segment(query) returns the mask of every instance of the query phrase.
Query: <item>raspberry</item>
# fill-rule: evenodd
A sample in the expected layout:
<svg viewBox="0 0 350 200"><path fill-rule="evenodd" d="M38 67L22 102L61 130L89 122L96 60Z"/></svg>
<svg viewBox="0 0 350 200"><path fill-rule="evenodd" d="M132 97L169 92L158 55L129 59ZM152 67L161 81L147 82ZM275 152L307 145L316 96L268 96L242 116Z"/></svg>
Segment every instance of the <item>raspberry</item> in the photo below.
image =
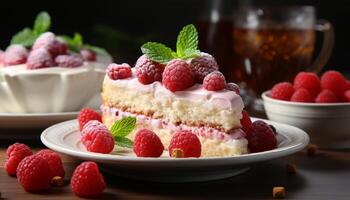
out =
<svg viewBox="0 0 350 200"><path fill-rule="evenodd" d="M275 99L289 101L291 98L294 92L294 89L291 83L286 82L282 82L275 85L273 87L270 94L272 99L273 98Z"/></svg>
<svg viewBox="0 0 350 200"><path fill-rule="evenodd" d="M29 55L26 64L28 69L37 69L42 68L51 67L55 65L53 61L49 52L44 48L40 48L38 49L32 50Z"/></svg>
<svg viewBox="0 0 350 200"><path fill-rule="evenodd" d="M98 166L95 162L89 162L84 162L77 166L73 173L71 180L71 188L72 190L75 194L76 195L80 197L87 197L85 198L95 197L103 193L104 190L106 186L104 179L104 178L100 172Z"/></svg>
<svg viewBox="0 0 350 200"><path fill-rule="evenodd" d="M36 155L40 156L46 160L50 166L51 174L53 177L58 176L63 178L65 174L65 173L60 156L56 153L48 149L44 149L44 150L39 151Z"/></svg>
<svg viewBox="0 0 350 200"><path fill-rule="evenodd" d="M242 113L242 117L240 121L241 125L242 125L242 129L245 133L246 134L246 138L250 138L252 129L252 122L249 115L247 111L243 110Z"/></svg>
<svg viewBox="0 0 350 200"><path fill-rule="evenodd" d="M137 61L135 65L136 71L136 75L140 83L141 82L143 84L148 84L152 83L156 81L161 81L162 79L162 74L164 70L164 65L161 64L150 60L144 55L142 55Z"/></svg>
<svg viewBox="0 0 350 200"><path fill-rule="evenodd" d="M83 59L80 57L76 55L60 55L55 58L55 62L58 66L62 67L66 67L71 68L78 67L82 65L83 65Z"/></svg>
<svg viewBox="0 0 350 200"><path fill-rule="evenodd" d="M321 93L320 92L316 98L315 102L318 103L334 103L338 102L338 99L336 95L330 90L323 90Z"/></svg>
<svg viewBox="0 0 350 200"><path fill-rule="evenodd" d="M167 89L173 92L180 91L184 90L190 87L194 84L194 78L193 74L190 69L188 64L184 61L179 59L174 59L167 64L163 73L162 83L163 81L163 83Z"/></svg>
<svg viewBox="0 0 350 200"><path fill-rule="evenodd" d="M315 73L305 72L299 72L296 76L294 80L294 86L295 90L297 90L301 88L303 88L309 91L310 94L315 98L320 91L321 89L320 82L318 77Z"/></svg>
<svg viewBox="0 0 350 200"><path fill-rule="evenodd" d="M130 65L126 63L120 64L111 63L107 68L106 72L108 75L110 79L115 80L119 79L123 79L131 77L132 73Z"/></svg>
<svg viewBox="0 0 350 200"><path fill-rule="evenodd" d="M43 157L36 155L26 156L18 165L17 174L18 180L21 185L24 189L25 191L30 192L34 192L43 190L49 188L53 177L51 173L50 167L48 163Z"/></svg>
<svg viewBox="0 0 350 200"><path fill-rule="evenodd" d="M184 152L184 157L200 157L201 153L201 145L200 141L197 136L190 131L181 131L176 133L175 133L171 140L170 144L168 148L170 157L172 154L173 150L180 149Z"/></svg>
<svg viewBox="0 0 350 200"><path fill-rule="evenodd" d="M344 98L346 102L350 102L350 90L346 91L344 94Z"/></svg>
<svg viewBox="0 0 350 200"><path fill-rule="evenodd" d="M291 99L292 102L313 102L313 98L309 91L303 88L299 88L301 89L296 90L292 96Z"/></svg>
<svg viewBox="0 0 350 200"><path fill-rule="evenodd" d="M100 128L104 129L105 127L105 125L99 121L97 120L91 120L87 122L83 127L81 131L81 135L85 135L83 134L93 131L94 129L98 129Z"/></svg>
<svg viewBox="0 0 350 200"><path fill-rule="evenodd" d="M226 84L226 89L232 91L233 91L238 95L240 95L240 89L238 85L234 83L231 82Z"/></svg>
<svg viewBox="0 0 350 200"><path fill-rule="evenodd" d="M88 108L84 108L79 112L78 117L79 126L80 130L82 130L85 124L91 120L96 120L100 122L102 122L102 119L100 114L92 109Z"/></svg>
<svg viewBox="0 0 350 200"><path fill-rule="evenodd" d="M7 173L12 176L15 176L18 165L22 159L33 154L31 150L27 145L19 143L15 143L11 145L10 145L7 150L6 153L6 158L4 164L4 168Z"/></svg>
<svg viewBox="0 0 350 200"><path fill-rule="evenodd" d="M159 137L153 132L147 129L142 129L138 130L135 136L133 149L135 154L139 157L160 157L164 151L164 147Z"/></svg>
<svg viewBox="0 0 350 200"><path fill-rule="evenodd" d="M350 90L350 81L348 79L347 82L347 90Z"/></svg>
<svg viewBox="0 0 350 200"><path fill-rule="evenodd" d="M3 56L3 62L5 66L8 66L22 64L26 63L28 55L28 51L24 46L20 45L10 45L6 50Z"/></svg>
<svg viewBox="0 0 350 200"><path fill-rule="evenodd" d="M208 54L204 54L191 60L190 65L190 67L197 83L202 83L204 78L209 74L214 71L217 71L219 68L217 63L214 57Z"/></svg>
<svg viewBox="0 0 350 200"><path fill-rule="evenodd" d="M343 75L337 71L326 71L321 78L321 84L322 90L328 89L332 91L335 95L336 94L338 98L341 98L346 90L347 86L347 81Z"/></svg>
<svg viewBox="0 0 350 200"><path fill-rule="evenodd" d="M87 49L81 49L80 51L80 55L82 56L84 60L91 61L96 61L96 53L94 51Z"/></svg>
<svg viewBox="0 0 350 200"><path fill-rule="evenodd" d="M33 50L34 50L41 48L46 48L52 57L53 58L57 56L57 55L66 54L68 50L68 48L67 44L62 41L58 40L52 32L48 32L41 34L34 43L32 49Z"/></svg>
<svg viewBox="0 0 350 200"><path fill-rule="evenodd" d="M1 49L0 52L0 65L4 65L4 53Z"/></svg>
<svg viewBox="0 0 350 200"><path fill-rule="evenodd" d="M213 71L215 72L212 72L205 77L203 81L203 85L206 90L212 91L216 91L221 90L226 88L226 82L225 78L222 73L218 71Z"/></svg>
<svg viewBox="0 0 350 200"><path fill-rule="evenodd" d="M101 123L101 124L102 125L93 127L91 126L85 126L82 133L82 137L81 140L87 150L91 152L102 153L106 154L111 152L113 150L115 142L113 136L105 126Z"/></svg>
<svg viewBox="0 0 350 200"><path fill-rule="evenodd" d="M251 136L248 140L248 147L250 151L252 153L265 151L275 149L277 146L277 141L274 133L270 126L264 122L260 120L256 121L252 124L252 129Z"/></svg>

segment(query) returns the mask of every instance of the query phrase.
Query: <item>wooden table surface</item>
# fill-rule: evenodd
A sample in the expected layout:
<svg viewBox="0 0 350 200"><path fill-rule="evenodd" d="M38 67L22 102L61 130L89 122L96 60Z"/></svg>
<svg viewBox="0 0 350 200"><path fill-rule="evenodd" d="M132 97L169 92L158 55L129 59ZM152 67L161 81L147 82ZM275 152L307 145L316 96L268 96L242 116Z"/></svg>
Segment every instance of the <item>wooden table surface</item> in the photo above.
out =
<svg viewBox="0 0 350 200"><path fill-rule="evenodd" d="M224 180L210 182L178 184L154 183L133 181L105 175L107 186L104 195L99 199L201 199L272 199L272 187L281 185L285 187L287 192L286 199L305 199L312 200L333 199L335 200L350 199L350 151L318 151L317 155L312 157L308 156L305 150L294 155L259 164L254 166L244 174ZM16 178L10 177L3 171L3 165L6 148L9 145L18 140L0 140L0 190L3 199L79 199L70 191L69 181L72 171L81 161L62 155L62 157L66 171L65 186L53 188L41 194L34 194L26 193L17 182ZM35 151L44 148L38 139L34 141L30 140L23 141L19 141L27 144L32 147ZM286 173L286 164L293 163L297 165L297 174L293 175ZM5 134L5 132L0 130L0 134Z"/></svg>

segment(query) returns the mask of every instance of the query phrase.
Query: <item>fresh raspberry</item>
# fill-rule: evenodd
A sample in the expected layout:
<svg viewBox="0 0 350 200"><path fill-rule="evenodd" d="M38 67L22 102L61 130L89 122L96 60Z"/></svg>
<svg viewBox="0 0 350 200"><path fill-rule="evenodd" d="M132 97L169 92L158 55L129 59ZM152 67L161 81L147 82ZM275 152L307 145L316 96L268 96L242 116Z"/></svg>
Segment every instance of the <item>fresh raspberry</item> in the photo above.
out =
<svg viewBox="0 0 350 200"><path fill-rule="evenodd" d="M162 81L166 88L171 91L173 92L180 91L184 90L190 87L194 84L194 77L192 72L188 65L185 61L178 59L174 59L167 64L163 73L163 76Z"/></svg>
<svg viewBox="0 0 350 200"><path fill-rule="evenodd" d="M12 176L15 176L18 165L22 159L33 154L31 150L27 145L19 143L15 143L11 145L10 145L7 150L6 153L6 158L4 164L4 168L7 173Z"/></svg>
<svg viewBox="0 0 350 200"><path fill-rule="evenodd" d="M301 89L296 90L292 96L291 99L292 102L309 102L309 103L313 102L313 98L309 91L303 88L299 88Z"/></svg>
<svg viewBox="0 0 350 200"><path fill-rule="evenodd" d="M221 90L226 88L226 81L224 76L221 72L217 71L213 71L215 72L212 72L205 77L203 81L203 85L206 90L212 91L216 91Z"/></svg>
<svg viewBox="0 0 350 200"><path fill-rule="evenodd" d="M226 89L229 90L233 91L237 94L240 95L240 89L238 85L234 83L231 82L226 84Z"/></svg>
<svg viewBox="0 0 350 200"><path fill-rule="evenodd" d="M347 86L347 81L343 75L337 71L326 71L321 78L321 84L322 90L328 89L332 91L335 95L336 94L338 98L341 98L346 90Z"/></svg>
<svg viewBox="0 0 350 200"><path fill-rule="evenodd" d="M246 134L246 138L250 138L252 129L252 122L249 115L247 111L243 110L242 113L242 117L240 121L241 125L242 125L242 129L245 133Z"/></svg>
<svg viewBox="0 0 350 200"><path fill-rule="evenodd" d="M32 49L33 50L34 50L41 48L46 48L52 57L53 58L57 56L58 55L67 54L68 48L67 44L66 43L62 41L57 39L55 35L51 32L48 32L41 34L34 43Z"/></svg>
<svg viewBox="0 0 350 200"><path fill-rule="evenodd" d="M350 102L350 90L347 90L344 94L344 98L346 102Z"/></svg>
<svg viewBox="0 0 350 200"><path fill-rule="evenodd" d="M219 67L214 57L208 54L204 54L191 60L190 65L190 67L197 83L202 83L204 78L209 74L214 71L216 71L220 68Z"/></svg>
<svg viewBox="0 0 350 200"><path fill-rule="evenodd" d="M153 132L147 129L141 129L137 131L137 132L134 139L134 145L133 149L135 154L139 157L160 157L164 151L164 147L159 137Z"/></svg>
<svg viewBox="0 0 350 200"><path fill-rule="evenodd" d="M55 62L58 66L63 67L71 68L78 67L83 65L83 60L80 56L74 55L60 55L55 58Z"/></svg>
<svg viewBox="0 0 350 200"><path fill-rule="evenodd" d="M91 120L96 120L100 122L102 122L102 118L100 114L92 109L90 108L84 108L79 112L78 117L79 126L80 130L82 130L85 124Z"/></svg>
<svg viewBox="0 0 350 200"><path fill-rule="evenodd" d="M62 161L59 155L56 153L48 149L43 149L45 150L40 150L36 155L40 156L45 159L48 163L50 167L51 171L51 174L53 177L58 176L62 178L64 177L65 173L63 166Z"/></svg>
<svg viewBox="0 0 350 200"><path fill-rule="evenodd" d="M152 83L156 81L161 81L162 79L162 74L164 70L164 65L161 64L150 60L146 55L142 55L137 61L135 65L136 71L136 75L140 83L144 84L148 84Z"/></svg>
<svg viewBox="0 0 350 200"><path fill-rule="evenodd" d="M348 79L347 82L347 90L350 90L350 81Z"/></svg>
<svg viewBox="0 0 350 200"><path fill-rule="evenodd" d="M106 72L108 75L110 79L115 80L119 79L123 79L131 77L132 73L130 65L126 63L120 64L111 63L107 68Z"/></svg>
<svg viewBox="0 0 350 200"><path fill-rule="evenodd" d="M274 133L270 126L264 122L260 120L256 121L252 124L252 132L251 136L248 140L248 147L250 151L252 153L265 151L275 149L277 146L277 141Z"/></svg>
<svg viewBox="0 0 350 200"><path fill-rule="evenodd" d="M76 195L80 197L87 197L85 198L95 197L103 193L104 190L106 186L103 175L100 173L98 165L94 162L88 161L89 162L84 162L77 166L73 173L71 180L71 188L72 190L75 194Z"/></svg>
<svg viewBox="0 0 350 200"><path fill-rule="evenodd" d="M22 64L26 63L28 55L28 51L24 46L20 45L10 45L6 50L3 56L3 62L5 66L8 66Z"/></svg>
<svg viewBox="0 0 350 200"><path fill-rule="evenodd" d="M330 90L326 89L327 90L324 90L320 93L318 95L315 100L316 103L335 103L339 101L336 95Z"/></svg>
<svg viewBox="0 0 350 200"><path fill-rule="evenodd" d="M172 154L173 150L177 149L181 149L184 153L184 157L200 157L201 153L201 144L199 138L194 134L190 131L180 131L176 133L175 133L171 140L170 144L168 148L170 157Z"/></svg>
<svg viewBox="0 0 350 200"><path fill-rule="evenodd" d="M93 51L89 49L81 49L80 51L80 55L82 56L84 60L89 61L96 61L96 53Z"/></svg>
<svg viewBox="0 0 350 200"><path fill-rule="evenodd" d="M43 157L36 155L32 155L24 158L19 164L17 170L17 174L18 180L21 185L24 189L25 191L30 192L35 192L50 188L51 181L53 177L51 173L51 171L50 167L48 163Z"/></svg>
<svg viewBox="0 0 350 200"><path fill-rule="evenodd" d="M31 51L28 57L27 62L26 64L28 69L37 69L42 68L51 67L55 65L49 52L44 48L40 48Z"/></svg>
<svg viewBox="0 0 350 200"><path fill-rule="evenodd" d="M102 153L106 154L112 152L113 149L115 144L115 141L113 136L105 126L101 124L102 125L91 128L93 126L84 126L84 128L82 132L82 136L81 140L87 150L91 152Z"/></svg>
<svg viewBox="0 0 350 200"><path fill-rule="evenodd" d="M87 122L83 127L81 131L81 135L85 135L83 134L93 131L95 129L100 129L100 128L104 129L105 127L105 125L99 121L97 120L91 120Z"/></svg>
<svg viewBox="0 0 350 200"><path fill-rule="evenodd" d="M309 91L310 94L315 98L320 91L321 90L320 81L318 77L315 73L307 72L299 72L296 76L294 80L294 86L295 90L297 90L301 88L303 88Z"/></svg>
<svg viewBox="0 0 350 200"><path fill-rule="evenodd" d="M294 89L291 83L286 82L282 82L275 85L273 87L270 94L272 99L273 98L275 99L289 101L291 98L294 92Z"/></svg>

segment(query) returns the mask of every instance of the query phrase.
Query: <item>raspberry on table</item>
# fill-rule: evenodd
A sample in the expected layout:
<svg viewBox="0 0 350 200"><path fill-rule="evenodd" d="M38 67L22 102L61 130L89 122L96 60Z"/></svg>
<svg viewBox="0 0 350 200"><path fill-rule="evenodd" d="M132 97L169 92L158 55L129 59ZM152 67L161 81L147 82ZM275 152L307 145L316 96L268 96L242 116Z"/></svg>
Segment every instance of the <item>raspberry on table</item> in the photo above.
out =
<svg viewBox="0 0 350 200"><path fill-rule="evenodd" d="M301 89L296 90L292 96L291 99L292 102L302 102L309 103L314 102L314 100L312 96L309 91L303 88L299 88Z"/></svg>
<svg viewBox="0 0 350 200"><path fill-rule="evenodd" d="M48 149L42 149L44 150L40 150L36 155L40 156L45 159L48 163L50 167L51 173L53 177L58 176L62 178L64 177L65 173L63 166L62 161L59 155L53 151Z"/></svg>
<svg viewBox="0 0 350 200"><path fill-rule="evenodd" d="M291 83L287 82L282 82L273 86L273 87L270 94L271 98L288 101L290 100L295 90Z"/></svg>
<svg viewBox="0 0 350 200"><path fill-rule="evenodd" d="M21 45L15 44L16 45L12 45L7 48L3 55L3 62L5 66L8 66L22 64L26 63L28 56L28 51L25 47Z"/></svg>
<svg viewBox="0 0 350 200"><path fill-rule="evenodd" d="M91 120L98 120L96 121L102 122L102 118L100 114L94 110L90 108L85 108L81 110L78 115L78 120L80 132L82 130L85 124Z"/></svg>
<svg viewBox="0 0 350 200"><path fill-rule="evenodd" d="M78 67L83 65L83 60L80 56L74 55L59 55L55 58L55 62L58 66L63 67L71 68Z"/></svg>
<svg viewBox="0 0 350 200"><path fill-rule="evenodd" d="M84 60L91 61L96 61L96 53L93 51L89 49L81 49L80 51L80 55L82 56Z"/></svg>
<svg viewBox="0 0 350 200"><path fill-rule="evenodd" d="M94 162L93 162L87 161L89 162L84 162L77 166L73 173L71 180L71 188L75 195L76 195L80 197L84 197L89 198L98 196L103 193L104 190L106 186L104 179L104 178L100 172L99 169L98 165Z"/></svg>
<svg viewBox="0 0 350 200"><path fill-rule="evenodd" d="M115 80L119 79L123 79L131 77L132 73L130 65L126 63L120 64L111 63L107 68L106 72L110 79Z"/></svg>
<svg viewBox="0 0 350 200"><path fill-rule="evenodd" d="M175 133L170 142L170 144L168 148L169 154L169 156L172 156L172 152L177 149L178 149L182 150L185 158L190 157L200 157L201 155L201 144L199 138L194 134L190 131L180 131L176 133Z"/></svg>
<svg viewBox="0 0 350 200"><path fill-rule="evenodd" d="M36 69L43 68L52 67L55 65L49 52L44 48L37 48L39 49L32 50L29 55L26 64L28 69Z"/></svg>
<svg viewBox="0 0 350 200"><path fill-rule="evenodd" d="M248 147L251 153L266 151L274 149L277 147L277 142L276 137L273 131L270 126L266 123L260 120L253 122L252 127L251 137L249 138L248 139Z"/></svg>
<svg viewBox="0 0 350 200"><path fill-rule="evenodd" d="M219 67L214 57L208 54L204 54L191 60L190 65L190 67L197 83L202 83L205 76L206 76L211 73L211 72L216 71L220 68Z"/></svg>
<svg viewBox="0 0 350 200"><path fill-rule="evenodd" d="M134 139L134 143L133 150L135 154L139 157L160 157L164 151L164 147L160 139L153 131L146 129L141 129L137 131L137 132Z"/></svg>
<svg viewBox="0 0 350 200"><path fill-rule="evenodd" d="M224 76L221 72L217 71L213 71L215 72L212 72L206 76L205 77L203 81L203 85L206 90L213 91L218 91L226 88L226 81Z"/></svg>
<svg viewBox="0 0 350 200"><path fill-rule="evenodd" d="M340 72L331 70L324 73L321 78L321 84L322 90L328 89L332 91L338 98L342 98L345 91L346 91L347 85L347 81L343 75Z"/></svg>
<svg viewBox="0 0 350 200"><path fill-rule="evenodd" d="M350 90L347 90L344 94L344 98L346 102L350 102Z"/></svg>
<svg viewBox="0 0 350 200"><path fill-rule="evenodd" d="M240 121L241 125L242 125L242 129L245 133L246 134L246 138L250 138L252 129L252 122L248 113L246 110L243 110L242 113L242 117Z"/></svg>
<svg viewBox="0 0 350 200"><path fill-rule="evenodd" d="M19 163L17 171L17 175L18 181L25 191L30 192L35 192L47 189L49 188L51 184L52 176L50 167L48 163L43 157L36 155L32 155L26 157Z"/></svg>
<svg viewBox="0 0 350 200"><path fill-rule="evenodd" d="M14 176L16 175L16 171L19 164L24 158L33 154L31 150L27 145L20 143L14 143L7 148L6 154L6 158L4 164L4 168L7 173L12 176Z"/></svg>
<svg viewBox="0 0 350 200"><path fill-rule="evenodd" d="M42 34L37 38L32 47L32 50L37 50L35 49L43 48L47 49L51 56L54 58L58 55L67 54L68 50L68 48L67 44L63 41L57 39L55 35L51 32L46 32Z"/></svg>
<svg viewBox="0 0 350 200"><path fill-rule="evenodd" d="M137 61L135 65L136 71L136 76L141 84L148 84L152 83L156 81L162 81L162 74L164 70L164 65L160 63L158 63L149 59L146 55L142 55Z"/></svg>
<svg viewBox="0 0 350 200"><path fill-rule="evenodd" d="M83 143L87 150L91 152L102 153L106 154L112 152L114 148L115 142L114 138L113 136L105 126L101 123L101 125L93 128L90 127L92 126L84 126L81 142Z"/></svg>
<svg viewBox="0 0 350 200"><path fill-rule="evenodd" d="M339 101L336 95L330 90L326 89L319 93L315 100L316 103L335 103Z"/></svg>
<svg viewBox="0 0 350 200"><path fill-rule="evenodd" d="M240 89L238 85L234 83L231 82L226 84L226 89L232 91L233 91L238 95L240 95Z"/></svg>
<svg viewBox="0 0 350 200"><path fill-rule="evenodd" d="M181 91L193 86L194 82L194 77L192 72L188 64L183 60L179 59L175 59L173 60L172 60L167 64L163 73L162 82L166 88L172 92Z"/></svg>
<svg viewBox="0 0 350 200"><path fill-rule="evenodd" d="M295 90L297 90L301 88L303 88L309 91L311 95L312 95L314 99L320 91L321 89L320 81L318 77L315 73L307 72L299 72L296 76L294 80L294 86Z"/></svg>

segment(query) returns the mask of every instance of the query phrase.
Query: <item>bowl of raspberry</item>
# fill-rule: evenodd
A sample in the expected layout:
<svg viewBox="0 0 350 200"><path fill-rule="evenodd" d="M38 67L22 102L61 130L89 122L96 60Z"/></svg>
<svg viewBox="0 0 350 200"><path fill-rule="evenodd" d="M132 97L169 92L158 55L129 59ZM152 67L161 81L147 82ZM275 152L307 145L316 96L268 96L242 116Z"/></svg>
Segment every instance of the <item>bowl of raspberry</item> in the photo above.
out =
<svg viewBox="0 0 350 200"><path fill-rule="evenodd" d="M304 130L310 135L311 143L317 144L319 147L329 149L341 149L350 148L350 81L345 78L339 71L327 71L319 78L315 73L307 72L299 72L294 79L293 83L286 82L278 83L270 90L263 93L262 97L264 101L264 105L267 116L270 120L293 125Z"/></svg>

